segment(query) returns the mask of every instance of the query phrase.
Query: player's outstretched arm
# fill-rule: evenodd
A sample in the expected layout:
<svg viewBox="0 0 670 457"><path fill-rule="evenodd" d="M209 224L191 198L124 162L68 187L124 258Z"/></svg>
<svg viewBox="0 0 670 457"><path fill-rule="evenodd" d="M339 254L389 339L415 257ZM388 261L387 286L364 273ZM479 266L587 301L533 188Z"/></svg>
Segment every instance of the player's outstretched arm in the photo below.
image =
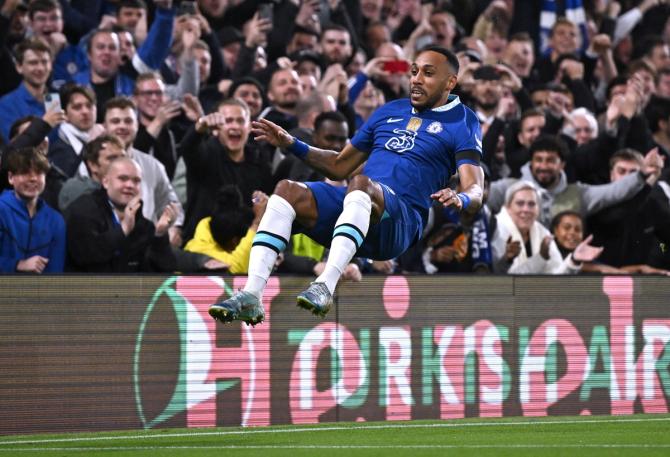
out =
<svg viewBox="0 0 670 457"><path fill-rule="evenodd" d="M457 192L450 188L442 189L432 195L431 198L441 203L446 207L450 206L467 213L474 214L480 209L483 202L484 174L482 169L479 165L467 164L462 164L458 168L461 192Z"/></svg>
<svg viewBox="0 0 670 457"><path fill-rule="evenodd" d="M276 147L284 149L292 153L316 170L320 172L330 179L337 180L348 178L353 171L367 159L368 155L349 144L341 151L324 150L309 145L296 139L284 129L270 121L262 119L252 122L252 132L256 141L266 141Z"/></svg>

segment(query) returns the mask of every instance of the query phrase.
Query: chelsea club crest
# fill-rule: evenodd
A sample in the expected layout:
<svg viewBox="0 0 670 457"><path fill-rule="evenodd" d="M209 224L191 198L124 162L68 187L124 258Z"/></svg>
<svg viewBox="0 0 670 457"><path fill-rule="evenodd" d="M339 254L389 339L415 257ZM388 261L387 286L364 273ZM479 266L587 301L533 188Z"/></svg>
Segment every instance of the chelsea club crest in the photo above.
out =
<svg viewBox="0 0 670 457"><path fill-rule="evenodd" d="M442 132L443 128L440 122L434 121L436 122L433 122L428 126L426 130L430 133L435 134Z"/></svg>

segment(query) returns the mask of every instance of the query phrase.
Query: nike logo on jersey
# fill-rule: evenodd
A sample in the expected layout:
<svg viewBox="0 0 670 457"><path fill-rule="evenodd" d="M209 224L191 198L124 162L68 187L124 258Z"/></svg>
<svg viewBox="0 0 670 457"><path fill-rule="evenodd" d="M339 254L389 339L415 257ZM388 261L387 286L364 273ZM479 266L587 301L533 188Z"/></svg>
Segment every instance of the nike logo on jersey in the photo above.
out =
<svg viewBox="0 0 670 457"><path fill-rule="evenodd" d="M392 117L387 119L387 123L392 123L399 122L403 120L403 118L392 118Z"/></svg>

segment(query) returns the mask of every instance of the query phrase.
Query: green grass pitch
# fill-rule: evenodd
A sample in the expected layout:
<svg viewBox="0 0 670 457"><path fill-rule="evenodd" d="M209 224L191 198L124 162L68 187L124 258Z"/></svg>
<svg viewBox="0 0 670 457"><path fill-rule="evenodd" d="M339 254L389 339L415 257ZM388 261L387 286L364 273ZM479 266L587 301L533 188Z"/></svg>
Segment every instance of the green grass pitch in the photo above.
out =
<svg viewBox="0 0 670 457"><path fill-rule="evenodd" d="M228 456L298 457L305 456L412 456L570 456L670 456L670 415L636 415L632 416L598 416L531 418L469 419L449 421L374 422L324 424L312 426L282 426L258 428L210 428L51 435L11 436L0 437L0 456L52 456L57 457L134 456L187 456L191 457Z"/></svg>

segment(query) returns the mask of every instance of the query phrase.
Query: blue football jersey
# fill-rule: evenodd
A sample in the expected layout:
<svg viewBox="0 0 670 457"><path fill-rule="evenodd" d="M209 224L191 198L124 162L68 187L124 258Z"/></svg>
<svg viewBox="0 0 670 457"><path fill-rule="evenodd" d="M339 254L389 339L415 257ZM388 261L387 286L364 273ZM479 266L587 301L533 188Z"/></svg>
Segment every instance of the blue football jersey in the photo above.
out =
<svg viewBox="0 0 670 457"><path fill-rule="evenodd" d="M460 152L475 151L481 159L482 139L479 120L474 112L462 104L458 96L450 95L448 103L440 107L420 112L414 110L408 99L395 100L377 109L351 140L353 146L369 155L363 170L364 175L389 187L399 196L420 212L425 222L431 203L430 194L447 186L450 178L462 163L480 164L476 160L465 158L457 162L456 154Z"/></svg>

